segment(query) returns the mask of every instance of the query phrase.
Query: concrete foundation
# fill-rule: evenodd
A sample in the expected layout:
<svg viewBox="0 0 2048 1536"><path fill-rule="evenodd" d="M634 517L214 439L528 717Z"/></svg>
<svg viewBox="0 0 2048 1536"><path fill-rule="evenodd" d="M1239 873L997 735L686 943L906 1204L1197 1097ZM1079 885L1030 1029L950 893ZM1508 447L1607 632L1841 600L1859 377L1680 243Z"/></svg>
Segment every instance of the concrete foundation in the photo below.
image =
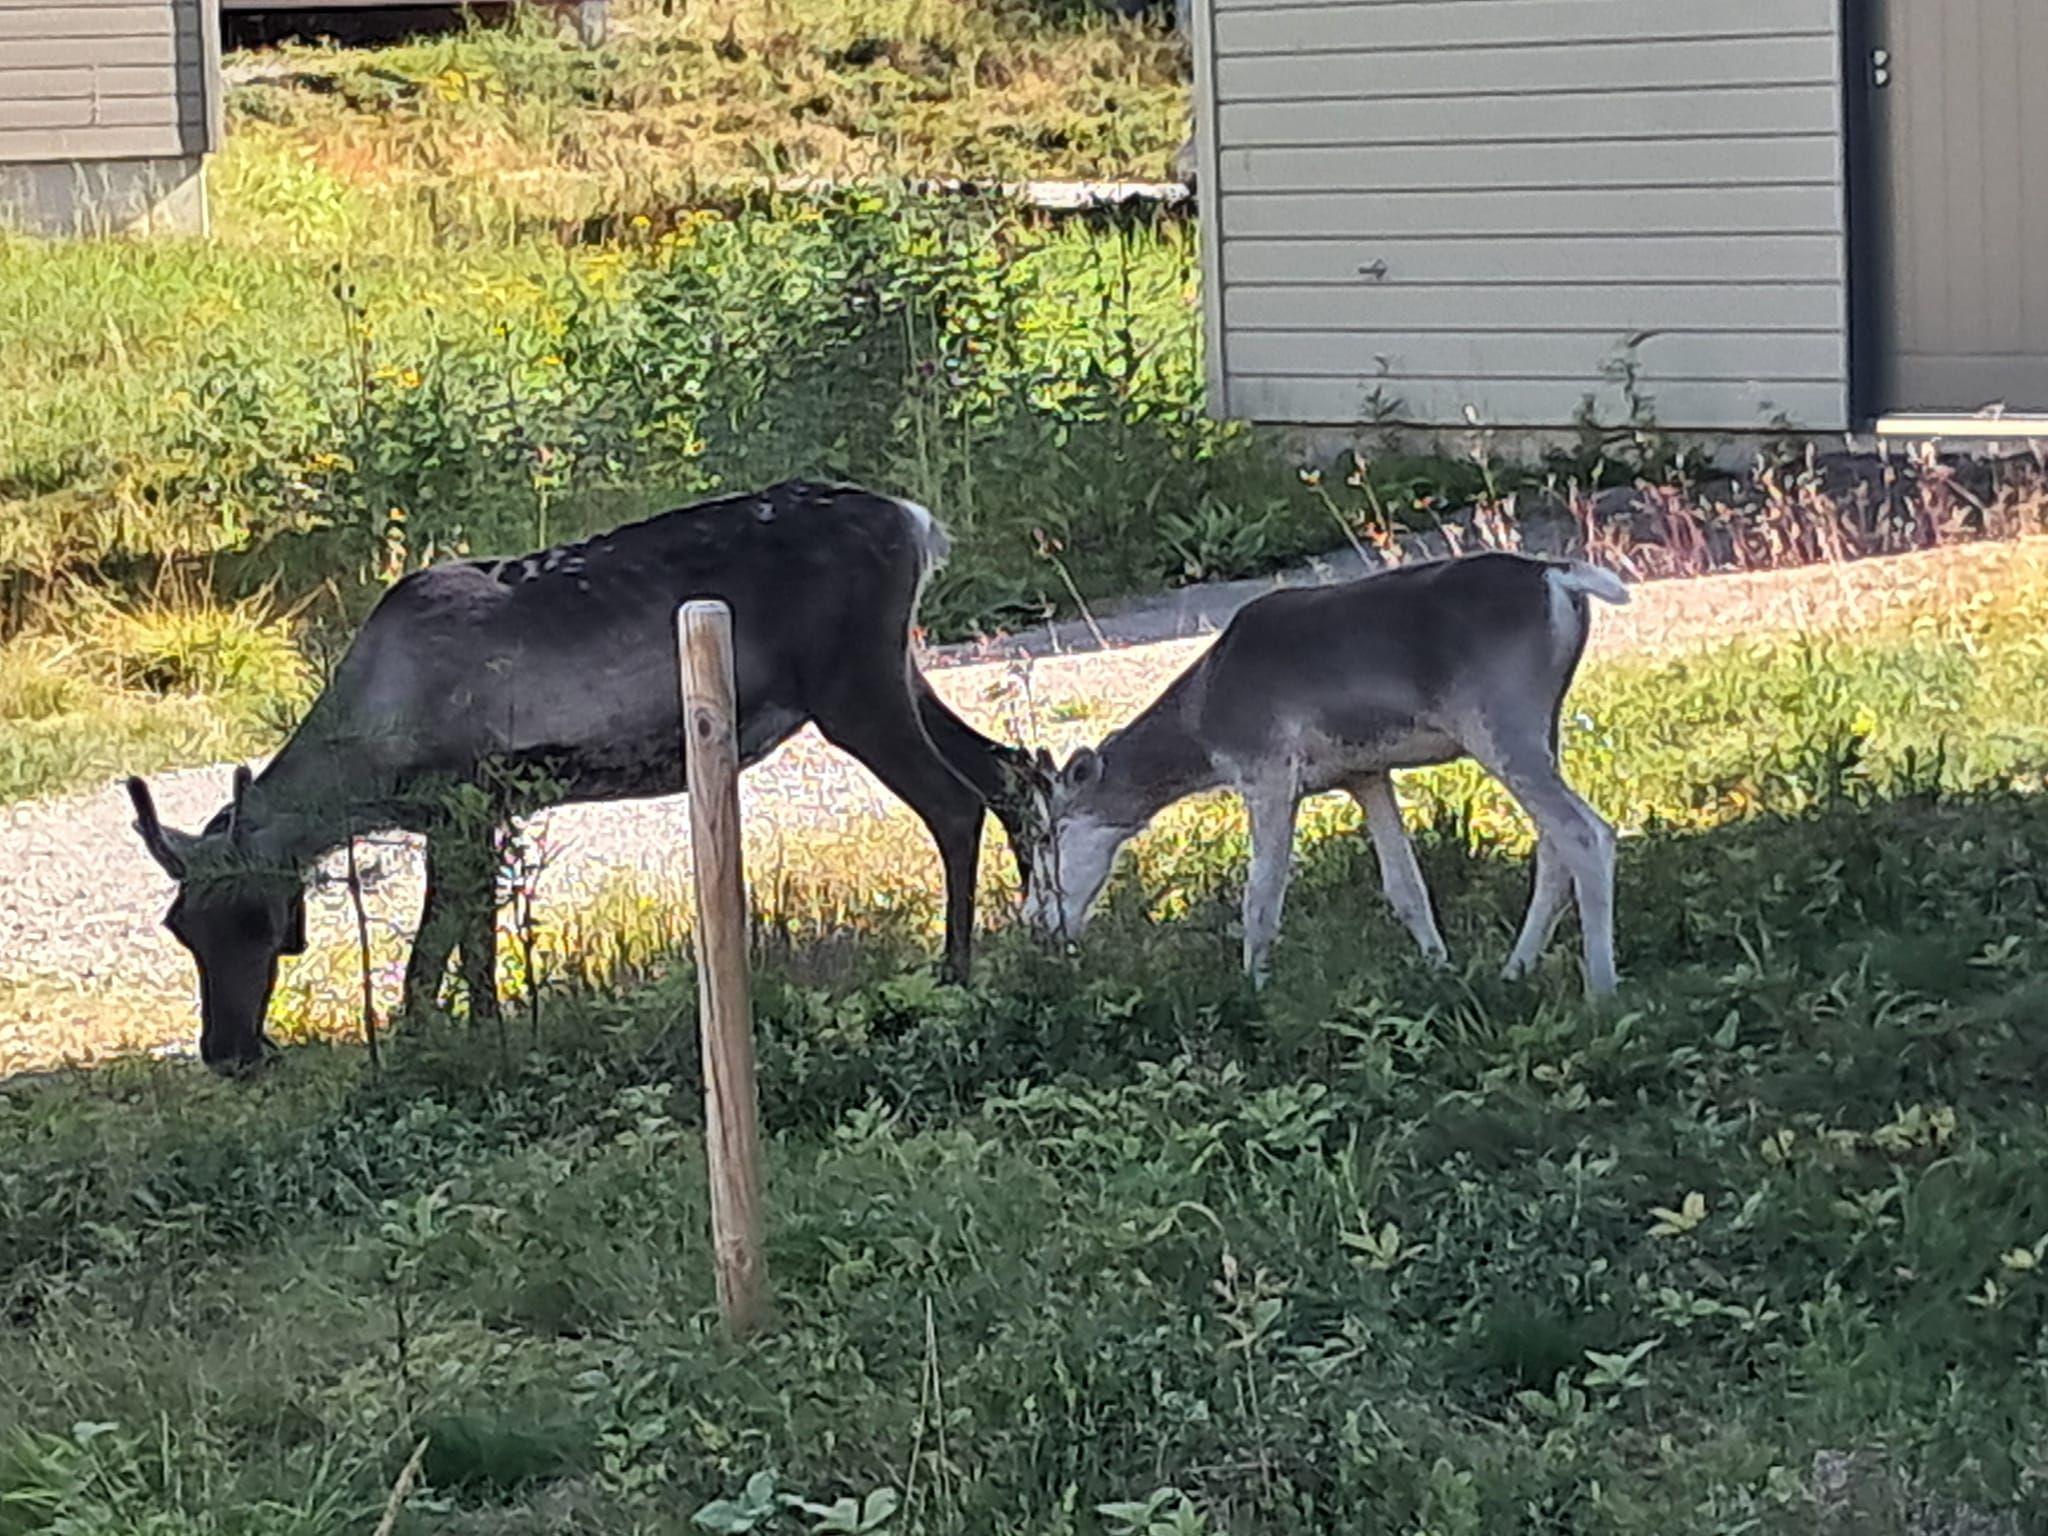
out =
<svg viewBox="0 0 2048 1536"><path fill-rule="evenodd" d="M131 160L0 163L0 226L36 234L63 236L99 236L131 233L205 235L209 224L203 157L193 156Z"/></svg>

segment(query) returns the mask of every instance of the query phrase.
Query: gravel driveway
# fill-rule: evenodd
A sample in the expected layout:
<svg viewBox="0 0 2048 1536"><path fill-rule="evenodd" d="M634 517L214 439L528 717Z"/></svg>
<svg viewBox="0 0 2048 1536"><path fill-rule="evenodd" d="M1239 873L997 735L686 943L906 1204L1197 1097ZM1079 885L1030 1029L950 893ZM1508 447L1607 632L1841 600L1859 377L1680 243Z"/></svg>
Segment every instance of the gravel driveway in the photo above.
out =
<svg viewBox="0 0 2048 1536"><path fill-rule="evenodd" d="M91 793L0 809L0 1074L124 1049L183 1046L195 1033L195 985L189 960L157 924L172 890L133 835L127 798L118 783ZM1100 621L1107 649L1076 625L1021 638L998 658L956 646L927 658L934 684L955 708L989 734L1047 743L1057 752L1099 736L1140 708L1201 650L1227 611L1270 583L1239 583L1201 597L1156 599ZM1591 666L1605 653L1681 650L1748 632L1856 622L1910 603L1963 601L1997 585L2018 564L2048 565L2048 541L2036 539L1751 576L1716 576L1638 586L1630 607L1597 609ZM913 817L868 774L807 729L742 780L742 803L757 876L767 860L793 872L824 859L835 840L909 828L905 859L923 858L922 876L937 887L937 862ZM536 828L555 850L541 890L543 924L623 876L687 891L688 803L678 798L624 804L563 807L536 819ZM368 903L379 930L407 933L420 901L419 858L409 839L376 850L380 874ZM227 794L229 769L215 766L166 774L152 781L165 820L188 829L203 823ZM348 940L354 919L339 892L325 892L312 904L310 938L315 949Z"/></svg>

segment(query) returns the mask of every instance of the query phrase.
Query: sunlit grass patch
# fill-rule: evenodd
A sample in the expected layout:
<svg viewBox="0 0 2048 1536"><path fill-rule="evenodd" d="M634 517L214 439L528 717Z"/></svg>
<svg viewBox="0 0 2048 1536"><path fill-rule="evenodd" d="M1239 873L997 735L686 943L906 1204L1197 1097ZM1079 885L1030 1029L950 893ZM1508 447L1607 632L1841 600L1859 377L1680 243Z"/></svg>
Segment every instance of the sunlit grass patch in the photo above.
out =
<svg viewBox="0 0 2048 1536"><path fill-rule="evenodd" d="M252 77L232 97L238 128L320 145L324 165L377 196L432 206L438 217L487 232L530 222L621 215L689 199L701 185L761 176L1164 177L1186 130L1187 61L1180 41L1152 27L1121 25L1083 6L1058 19L1004 4L907 5L888 0L839 5L737 2L683 7L623 6L614 40L597 52L568 45L546 21L350 54L292 46L246 57Z"/></svg>
<svg viewBox="0 0 2048 1536"><path fill-rule="evenodd" d="M282 723L296 716L312 698L313 676L287 625L259 600L226 607L198 598L132 606L81 588L45 625L0 647L0 800L54 793L123 773L148 772L160 766L243 755L274 745Z"/></svg>

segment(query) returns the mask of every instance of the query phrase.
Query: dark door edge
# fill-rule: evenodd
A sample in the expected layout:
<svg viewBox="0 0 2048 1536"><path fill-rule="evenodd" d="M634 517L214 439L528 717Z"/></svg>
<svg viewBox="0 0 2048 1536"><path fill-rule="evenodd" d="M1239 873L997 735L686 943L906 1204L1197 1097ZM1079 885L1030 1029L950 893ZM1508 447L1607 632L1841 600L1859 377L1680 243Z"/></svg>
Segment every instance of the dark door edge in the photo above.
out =
<svg viewBox="0 0 2048 1536"><path fill-rule="evenodd" d="M1892 215L1884 181L1881 105L1872 83L1871 54L1883 34L1876 11L1885 0L1841 0L1842 113L1849 418L1869 424L1885 414L1891 403L1883 398L1884 357L1890 338L1884 307L1887 220Z"/></svg>

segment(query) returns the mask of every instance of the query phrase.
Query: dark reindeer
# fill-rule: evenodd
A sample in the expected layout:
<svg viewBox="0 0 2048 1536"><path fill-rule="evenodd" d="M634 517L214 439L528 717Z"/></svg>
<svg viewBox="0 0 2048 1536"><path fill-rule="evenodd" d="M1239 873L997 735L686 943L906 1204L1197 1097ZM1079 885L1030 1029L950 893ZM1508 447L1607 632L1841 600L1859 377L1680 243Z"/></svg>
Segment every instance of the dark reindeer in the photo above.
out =
<svg viewBox="0 0 2048 1536"><path fill-rule="evenodd" d="M1534 968L1570 892L1580 912L1587 991L1603 995L1616 987L1613 941L1614 831L1566 782L1559 767L1559 714L1590 635L1590 598L1625 604L1630 596L1620 577L1590 565L1493 552L1388 569L1340 585L1269 592L1240 608L1215 641L1141 715L1057 769L1040 753L1043 846L1028 856L1026 916L1038 928L1077 939L1123 845L1169 805L1221 785L1237 790L1249 806L1251 865L1243 897L1243 959L1254 984L1262 982L1281 918L1300 800L1333 789L1348 792L1363 809L1389 903L1426 955L1440 962L1446 951L1391 785L1392 771L1471 758L1500 781L1528 812L1538 831L1532 900L1506 969L1511 977Z"/></svg>
<svg viewBox="0 0 2048 1536"><path fill-rule="evenodd" d="M299 728L259 776L237 768L231 801L196 836L162 826L143 780L127 781L143 843L179 887L164 923L196 959L201 987L201 1058L216 1070L248 1066L269 1048L262 1029L280 958L305 949L305 882L318 859L355 836L402 828L427 839L426 899L404 978L407 1010L432 1004L457 947L473 1011L496 1015L492 826L448 814L450 788L482 786L497 820L552 804L672 795L685 789L675 612L687 599L722 598L733 611L740 764L754 764L811 721L920 815L937 843L945 873L945 970L963 980L969 969L983 809L996 813L1026 878L1038 796L1027 754L979 735L936 697L910 654L910 631L924 581L948 553L946 533L923 507L852 487L788 483L673 510L585 541L516 559L443 563L404 577L380 599ZM504 787L524 771L547 787L515 804Z"/></svg>

